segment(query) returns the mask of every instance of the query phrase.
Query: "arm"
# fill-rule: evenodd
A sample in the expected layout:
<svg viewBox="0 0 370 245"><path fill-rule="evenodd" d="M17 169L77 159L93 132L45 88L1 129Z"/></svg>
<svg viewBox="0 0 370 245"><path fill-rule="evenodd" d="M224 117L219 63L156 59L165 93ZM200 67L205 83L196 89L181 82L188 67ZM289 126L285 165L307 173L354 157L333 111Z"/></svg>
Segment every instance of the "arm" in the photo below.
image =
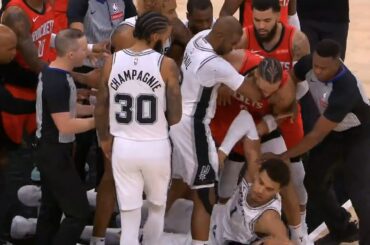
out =
<svg viewBox="0 0 370 245"><path fill-rule="evenodd" d="M46 64L45 62L38 58L38 52L37 48L33 42L32 37L30 32L31 28L31 24L30 21L24 12L19 7L12 6L5 11L3 15L2 22L9 27L14 31L17 37L18 42L17 43L17 49L22 55L25 61L32 71L38 74Z"/></svg>
<svg viewBox="0 0 370 245"><path fill-rule="evenodd" d="M93 115L94 110L94 106L90 105L85 105L77 103L76 111L77 115L77 117L82 117L89 116Z"/></svg>
<svg viewBox="0 0 370 245"><path fill-rule="evenodd" d="M246 76L244 79L243 83L241 85L236 91L237 93L241 94L246 97L252 100L253 101L258 101L260 100L262 96L260 92L258 90L254 81L255 78L252 76Z"/></svg>
<svg viewBox="0 0 370 245"><path fill-rule="evenodd" d="M180 73L178 68L175 62L171 58L164 57L162 61L161 73L166 83L166 99L167 109L166 114L167 120L170 126L176 124L181 120L182 112L182 102L180 88L179 83Z"/></svg>
<svg viewBox="0 0 370 245"><path fill-rule="evenodd" d="M245 172L244 178L248 183L252 183L254 179L254 177L258 171L260 166L259 164L260 154L261 153L260 146L260 141L258 140L254 140L250 139L246 136L243 141L243 145L244 155L247 161L248 165L248 171Z"/></svg>
<svg viewBox="0 0 370 245"><path fill-rule="evenodd" d="M69 0L68 3L67 13L68 23L70 28L78 29L84 32L84 26L83 21L84 23L84 18L88 9L88 1L86 0Z"/></svg>
<svg viewBox="0 0 370 245"><path fill-rule="evenodd" d="M293 55L293 61L297 61L303 57L309 54L310 54L310 45L308 40L306 36L303 32L297 30L294 34L293 41L292 53Z"/></svg>
<svg viewBox="0 0 370 245"><path fill-rule="evenodd" d="M132 0L124 0L125 6L125 19L132 17L137 15L137 13L135 5L134 5Z"/></svg>
<svg viewBox="0 0 370 245"><path fill-rule="evenodd" d="M106 61L103 68L98 88L97 97L97 103L95 107L96 126L99 138L101 142L106 142L110 140L109 125L109 93L108 82L111 70L112 64L112 55Z"/></svg>
<svg viewBox="0 0 370 245"><path fill-rule="evenodd" d="M237 11L241 4L242 4L243 0L225 0L220 12L220 17L227 16L231 16Z"/></svg>
<svg viewBox="0 0 370 245"><path fill-rule="evenodd" d="M288 10L288 21L289 25L294 26L297 30L301 30L300 25L300 23L298 15L296 10L297 0L291 0L289 1Z"/></svg>
<svg viewBox="0 0 370 245"><path fill-rule="evenodd" d="M280 155L280 158L284 159L289 159L301 155L306 152L310 150L318 144L336 127L338 123L329 120L323 116L321 116L316 123L314 127L311 132L306 135L299 144Z"/></svg>
<svg viewBox="0 0 370 245"><path fill-rule="evenodd" d="M70 134L74 133L75 134L85 132L95 127L95 123L94 118L81 119L75 118L71 118L70 112L61 112L57 113L52 113L51 116L55 124L58 129L58 131L64 134Z"/></svg>
<svg viewBox="0 0 370 245"><path fill-rule="evenodd" d="M264 243L262 244L270 244L270 245L274 244L285 245L292 244L289 240L286 228L283 222L282 221L280 216L277 211L271 210L266 210L257 221L255 225L254 230L257 234L258 233L266 234L268 237L264 239Z"/></svg>
<svg viewBox="0 0 370 245"><path fill-rule="evenodd" d="M100 80L102 70L99 68L98 68L86 73L71 72L72 75L74 79L75 80L82 84L89 86L91 88L98 88L99 84L99 78Z"/></svg>

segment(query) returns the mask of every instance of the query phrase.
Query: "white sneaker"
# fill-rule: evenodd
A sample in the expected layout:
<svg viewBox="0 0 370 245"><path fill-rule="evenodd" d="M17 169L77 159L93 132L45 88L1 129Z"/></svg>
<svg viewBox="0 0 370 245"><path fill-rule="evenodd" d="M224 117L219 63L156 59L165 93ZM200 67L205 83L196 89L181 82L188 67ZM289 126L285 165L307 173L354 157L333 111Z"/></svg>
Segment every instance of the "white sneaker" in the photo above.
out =
<svg viewBox="0 0 370 245"><path fill-rule="evenodd" d="M37 219L31 218L32 219L27 219L21 216L15 216L12 221L11 227L10 234L13 239L23 239L27 237L27 236L31 236L35 234L36 233L36 229Z"/></svg>
<svg viewBox="0 0 370 245"><path fill-rule="evenodd" d="M41 204L41 187L34 185L25 185L18 189L17 195L20 202L26 206L31 207L39 207Z"/></svg>

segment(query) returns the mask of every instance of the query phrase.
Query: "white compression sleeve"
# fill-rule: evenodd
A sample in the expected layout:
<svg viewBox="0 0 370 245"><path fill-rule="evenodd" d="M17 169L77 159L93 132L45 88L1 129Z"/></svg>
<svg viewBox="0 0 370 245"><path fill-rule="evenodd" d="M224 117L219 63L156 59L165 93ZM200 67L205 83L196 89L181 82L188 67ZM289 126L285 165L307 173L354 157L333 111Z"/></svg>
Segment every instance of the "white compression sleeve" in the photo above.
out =
<svg viewBox="0 0 370 245"><path fill-rule="evenodd" d="M301 30L299 18L297 12L293 15L291 15L288 17L288 21L289 25L294 26L297 30Z"/></svg>
<svg viewBox="0 0 370 245"><path fill-rule="evenodd" d="M228 155L229 154L236 143L245 136L252 140L257 140L259 139L255 124L252 117L249 113L248 111L242 110L234 120L230 126L226 135L219 149Z"/></svg>

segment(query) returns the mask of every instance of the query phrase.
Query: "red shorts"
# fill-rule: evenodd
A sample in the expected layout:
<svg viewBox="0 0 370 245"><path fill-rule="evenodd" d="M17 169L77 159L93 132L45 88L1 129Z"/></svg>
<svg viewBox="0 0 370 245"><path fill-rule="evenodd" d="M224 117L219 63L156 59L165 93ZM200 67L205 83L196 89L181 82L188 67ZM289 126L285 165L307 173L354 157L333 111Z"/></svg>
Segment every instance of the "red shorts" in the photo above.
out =
<svg viewBox="0 0 370 245"><path fill-rule="evenodd" d="M13 143L17 144L21 144L23 137L25 133L30 134L34 133L36 129L36 113L29 114L25 114L15 115L5 112L1 112L1 122L4 133ZM14 86L8 85L6 83L5 88L16 98L34 101L36 98L36 93L35 89L22 88Z"/></svg>

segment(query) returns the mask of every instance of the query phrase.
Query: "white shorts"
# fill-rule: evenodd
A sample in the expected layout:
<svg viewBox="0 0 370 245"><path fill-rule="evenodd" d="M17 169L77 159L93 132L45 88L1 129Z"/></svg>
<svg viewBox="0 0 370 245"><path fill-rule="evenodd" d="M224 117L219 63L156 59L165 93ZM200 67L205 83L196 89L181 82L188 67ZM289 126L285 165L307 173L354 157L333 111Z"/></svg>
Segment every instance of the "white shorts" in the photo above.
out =
<svg viewBox="0 0 370 245"><path fill-rule="evenodd" d="M171 167L170 159L171 155L171 148L169 139L154 141L136 141L115 137L112 152L112 167L119 207L121 211L136 209L142 207L142 195L144 190L148 201L156 205L163 205L166 203L168 187L170 179Z"/></svg>
<svg viewBox="0 0 370 245"><path fill-rule="evenodd" d="M191 117L183 115L181 121L177 124L170 127L170 136L173 144L172 165L172 177L176 179L181 179L192 189L196 189L213 187L218 175L218 157L216 148L209 126L202 123L203 122L196 121Z"/></svg>

